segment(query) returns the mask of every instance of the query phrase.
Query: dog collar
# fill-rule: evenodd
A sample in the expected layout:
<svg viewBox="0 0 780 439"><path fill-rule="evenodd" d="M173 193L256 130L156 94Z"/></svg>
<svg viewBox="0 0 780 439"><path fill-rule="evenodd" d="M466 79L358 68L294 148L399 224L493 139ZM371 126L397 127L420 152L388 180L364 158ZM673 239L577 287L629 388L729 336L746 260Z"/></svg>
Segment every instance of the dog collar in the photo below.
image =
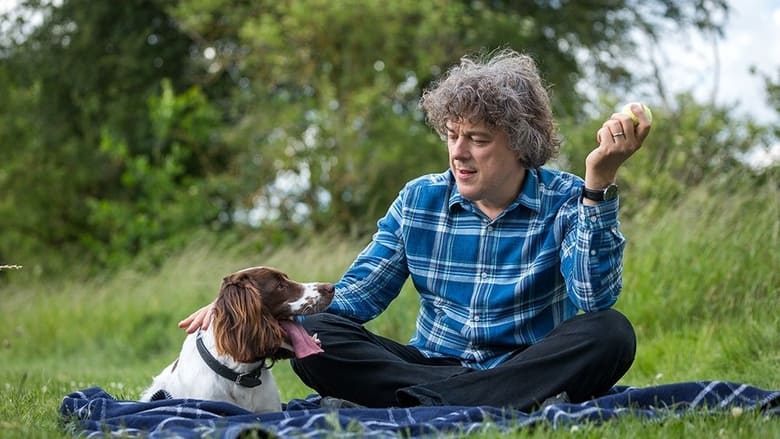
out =
<svg viewBox="0 0 780 439"><path fill-rule="evenodd" d="M201 357L210 369L222 377L234 382L244 387L256 387L262 384L260 376L265 366L264 362L256 368L245 373L239 373L219 362L208 350L203 342L200 330L199 330L196 337L196 345Z"/></svg>

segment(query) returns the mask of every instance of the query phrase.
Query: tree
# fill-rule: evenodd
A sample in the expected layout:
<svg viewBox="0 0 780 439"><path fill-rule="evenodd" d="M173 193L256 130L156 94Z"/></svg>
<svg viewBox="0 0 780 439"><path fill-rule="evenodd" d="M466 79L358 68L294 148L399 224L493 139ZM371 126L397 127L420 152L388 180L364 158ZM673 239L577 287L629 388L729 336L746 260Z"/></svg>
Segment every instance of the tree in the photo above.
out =
<svg viewBox="0 0 780 439"><path fill-rule="evenodd" d="M276 240L327 227L359 234L370 230L405 181L424 172L438 172L446 167L446 153L439 138L425 126L416 104L423 89L462 55L510 46L534 55L553 92L554 108L561 119L582 125L590 120L583 107L589 98L576 87L586 75L605 89L627 88L635 72L628 69L638 49L628 30L637 28L649 39L672 28L716 31L727 5L720 1L679 2L670 0L589 2L419 1L298 0L294 2L221 0L140 0L121 2L53 1L25 0L19 9L30 13L0 19L6 38L0 41L2 117L9 122L0 127L3 160L0 169L0 259L23 254L25 259L8 262L29 265L53 250L64 255L86 255L110 265L168 240L179 241L197 228L230 229L247 226L270 232Z"/></svg>
<svg viewBox="0 0 780 439"><path fill-rule="evenodd" d="M123 140L131 154L145 155L152 164L161 162L170 152L171 143L156 138L147 110L148 98L160 92L160 78L172 78L175 90L186 87L190 69L190 41L161 8L160 2L148 1L120 2L96 2L69 0L58 6L52 2L24 1L19 7L30 14L20 14L17 22L4 21L10 37L2 42L0 70L5 86L3 93L8 99L0 109L4 123L0 133L3 163L0 178L0 227L3 231L0 253L4 258L24 257L27 266L34 266L52 252L74 255L90 254L84 246L120 230L95 230L89 200L133 199L136 195L121 183L125 165L99 149L104 133ZM191 165L183 174L198 176L204 173ZM204 146L200 138L194 146Z"/></svg>
<svg viewBox="0 0 780 439"><path fill-rule="evenodd" d="M577 92L577 83L586 75L608 87L628 87L633 73L627 69L637 49L635 41L625 36L636 26L650 39L671 28L719 29L715 17L728 9L724 1L589 2L417 1L336 1L312 0L292 2L257 1L253 2L223 1L182 1L171 12L203 49L211 49L213 74L233 77L238 85L232 99L238 109L233 140L248 146L241 160L268 178L260 185L254 172L243 172L247 209L276 211L265 217L300 221L316 229L336 224L347 230L367 232L407 179L425 172L441 171L445 166L445 150L434 134L424 126L416 104L423 87L465 54L510 46L534 55L553 90L554 104L559 117L582 121L588 114L581 109L586 98ZM273 184L279 174L286 178Z"/></svg>

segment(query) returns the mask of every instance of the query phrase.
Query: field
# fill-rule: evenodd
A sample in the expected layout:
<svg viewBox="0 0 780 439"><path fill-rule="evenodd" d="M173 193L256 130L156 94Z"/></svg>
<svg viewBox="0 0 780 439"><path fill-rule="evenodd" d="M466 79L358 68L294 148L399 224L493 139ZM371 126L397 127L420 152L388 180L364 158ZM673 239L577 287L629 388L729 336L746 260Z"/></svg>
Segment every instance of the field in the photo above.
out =
<svg viewBox="0 0 780 439"><path fill-rule="evenodd" d="M70 437L58 423L57 410L63 395L90 386L100 386L118 398L135 399L156 373L174 357L184 335L175 323L213 298L222 275L244 266L263 264L281 267L297 280L336 280L365 242L342 240L322 241L300 246L290 246L270 254L253 254L245 250L217 251L206 245L193 244L187 251L173 256L153 274L128 270L87 281L47 280L45 276L26 276L34 267L6 271L8 282L1 285L0 334L0 437ZM780 389L780 230L780 195L774 187L744 197L737 194L714 197L694 190L684 202L660 215L637 215L622 226L629 240L625 257L624 293L617 305L635 324L639 345L635 364L620 383L639 386L695 380L731 380L773 390ZM580 428L576 432L545 429L519 430L515 437L780 437L780 419L750 413L734 416L731 412L720 415L693 414L655 424L633 418ZM412 330L416 298L409 285L388 311L369 325L372 329L400 340L407 340ZM285 362L273 368L285 400L302 397L312 392L298 381ZM497 436L488 430L478 436Z"/></svg>

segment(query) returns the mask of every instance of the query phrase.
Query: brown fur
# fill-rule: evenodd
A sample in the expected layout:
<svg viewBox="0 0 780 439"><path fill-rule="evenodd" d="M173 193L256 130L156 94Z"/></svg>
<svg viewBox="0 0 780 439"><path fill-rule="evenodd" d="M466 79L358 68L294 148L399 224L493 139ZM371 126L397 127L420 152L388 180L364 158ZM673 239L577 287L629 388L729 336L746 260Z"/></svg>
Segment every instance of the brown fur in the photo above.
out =
<svg viewBox="0 0 780 439"><path fill-rule="evenodd" d="M275 360L315 354L318 350L313 348L300 327L288 321L296 315L304 315L322 311L330 304L334 294L334 284L313 282L303 283L290 280L285 273L270 267L251 267L226 276L222 281L217 297L211 309L211 327L188 335L183 344L178 359L163 370L141 396L141 401L149 401L162 390L177 398L192 398L227 401L257 413L281 410L281 396L270 369ZM262 385L255 387L246 387L227 378L206 359L200 350L205 346L221 365L241 374L260 372ZM292 338L283 328L293 329ZM296 344L303 349L296 353Z"/></svg>
<svg viewBox="0 0 780 439"><path fill-rule="evenodd" d="M269 308L264 302L260 292L254 283L247 279L236 282L226 278L221 287L219 295L214 306L214 333L217 353L224 355L228 355L240 362L250 363L268 357L278 351L284 340L284 332Z"/></svg>

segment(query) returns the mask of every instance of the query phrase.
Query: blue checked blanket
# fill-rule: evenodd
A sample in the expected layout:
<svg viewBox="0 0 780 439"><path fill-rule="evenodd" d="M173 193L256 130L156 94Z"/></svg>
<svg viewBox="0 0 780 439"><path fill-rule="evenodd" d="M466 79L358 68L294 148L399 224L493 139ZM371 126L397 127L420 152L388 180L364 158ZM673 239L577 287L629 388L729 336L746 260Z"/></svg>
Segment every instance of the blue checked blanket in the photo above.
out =
<svg viewBox="0 0 780 439"><path fill-rule="evenodd" d="M59 411L67 431L86 437L117 437L238 438L253 432L261 436L324 438L340 438L361 437L386 438L461 435L489 430L507 433L532 425L545 423L556 428L588 423L598 423L628 415L651 419L661 419L693 411L708 413L723 411L759 411L770 416L780 416L780 391L769 391L743 384L719 381L696 381L640 388L616 386L605 396L579 404L559 403L531 413L485 406L447 406L379 409L355 408L337 410L320 408L318 395L290 401L281 412L257 415L227 403L187 399L166 399L149 402L118 400L99 388L94 387L71 393L64 398Z"/></svg>

